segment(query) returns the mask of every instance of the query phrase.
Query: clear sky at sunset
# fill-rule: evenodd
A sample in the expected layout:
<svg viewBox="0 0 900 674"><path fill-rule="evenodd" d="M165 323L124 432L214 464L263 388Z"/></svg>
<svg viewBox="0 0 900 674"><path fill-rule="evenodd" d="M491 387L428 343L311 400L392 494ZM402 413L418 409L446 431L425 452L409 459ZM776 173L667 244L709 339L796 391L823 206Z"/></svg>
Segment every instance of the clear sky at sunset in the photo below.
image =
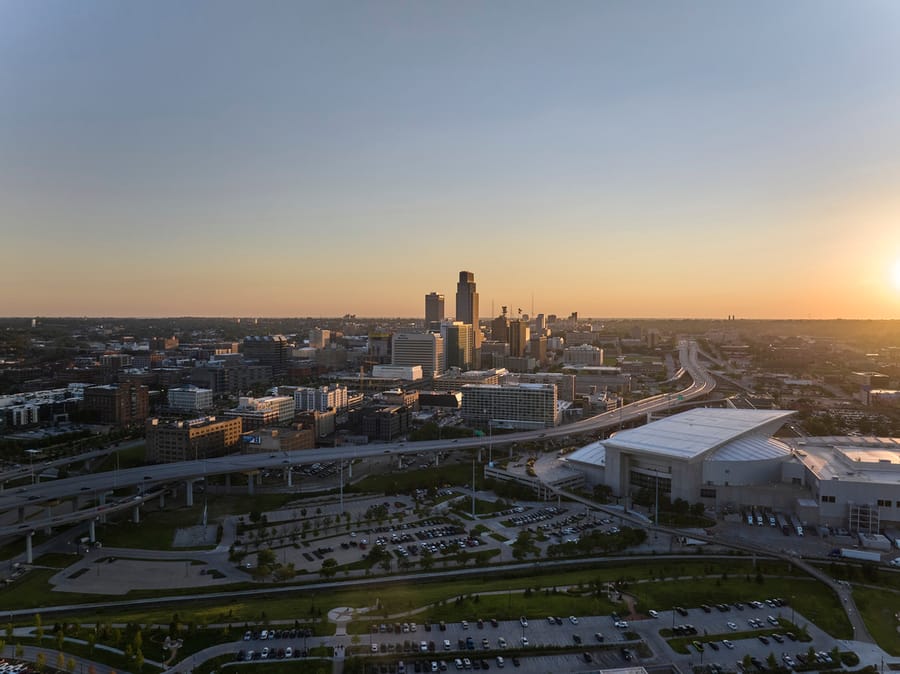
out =
<svg viewBox="0 0 900 674"><path fill-rule="evenodd" d="M373 2L0 0L0 315L423 315L425 292L444 292L451 315L458 270L475 272L484 317L502 304L540 312L605 317L900 318L900 215L900 3L895 1L627 2Z"/></svg>

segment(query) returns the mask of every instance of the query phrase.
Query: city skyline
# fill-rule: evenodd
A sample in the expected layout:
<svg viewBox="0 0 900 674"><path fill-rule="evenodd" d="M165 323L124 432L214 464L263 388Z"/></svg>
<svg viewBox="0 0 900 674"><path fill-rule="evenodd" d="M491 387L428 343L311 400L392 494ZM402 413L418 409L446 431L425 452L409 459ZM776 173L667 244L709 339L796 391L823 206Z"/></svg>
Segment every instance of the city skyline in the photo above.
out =
<svg viewBox="0 0 900 674"><path fill-rule="evenodd" d="M505 304L514 312L618 318L900 318L900 69L900 5L885 1L728 4L635 2L362 4L120 3L92 0L82 3L10 1L0 5L0 84L11 102L0 114L0 268L2 316L424 316L423 295L433 291L453 299L458 270L471 270L477 279L481 319L494 318Z"/></svg>

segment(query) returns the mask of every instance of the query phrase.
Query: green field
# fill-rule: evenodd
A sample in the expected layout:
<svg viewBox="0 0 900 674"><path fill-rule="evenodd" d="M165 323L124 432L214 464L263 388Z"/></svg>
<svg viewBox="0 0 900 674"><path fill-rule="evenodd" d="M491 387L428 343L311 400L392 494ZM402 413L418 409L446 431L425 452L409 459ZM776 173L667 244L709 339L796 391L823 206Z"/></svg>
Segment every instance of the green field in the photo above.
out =
<svg viewBox="0 0 900 674"><path fill-rule="evenodd" d="M881 589L855 587L853 591L854 600L870 632L878 644L886 651L895 656L900 656L900 618L900 592Z"/></svg>
<svg viewBox="0 0 900 674"><path fill-rule="evenodd" d="M395 472L379 475L369 475L345 489L345 493L354 492L374 493L392 495L411 492L419 488L439 488L452 485L469 484L472 479L472 465L449 463L438 467L402 472ZM480 471L476 471L476 484L480 489L484 481Z"/></svg>

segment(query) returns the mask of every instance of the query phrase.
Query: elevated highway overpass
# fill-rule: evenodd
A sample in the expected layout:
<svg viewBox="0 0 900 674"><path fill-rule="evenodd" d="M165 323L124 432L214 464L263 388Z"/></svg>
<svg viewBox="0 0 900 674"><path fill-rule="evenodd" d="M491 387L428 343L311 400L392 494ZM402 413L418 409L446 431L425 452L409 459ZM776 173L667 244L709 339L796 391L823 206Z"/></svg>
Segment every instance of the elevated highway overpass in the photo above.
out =
<svg viewBox="0 0 900 674"><path fill-rule="evenodd" d="M284 470L290 485L293 465L362 459L412 453L433 454L436 462L439 453L450 450L480 448L486 444L485 437L436 440L412 443L402 442L386 444L308 449L288 452L241 454L111 471L62 479L7 489L0 494L0 512L18 511L18 523L0 528L0 536L31 536L35 528L45 528L49 520L56 527L87 520L94 521L100 514L97 509L106 506L106 498L112 491L127 488L134 490L133 503L126 503L135 510L135 519L139 518L139 505L152 494L163 499L166 493L159 486L174 483L185 483L188 504L192 505L193 483L211 476L238 474L254 474L260 471ZM678 392L647 397L615 410L562 426L508 434L491 438L491 444L498 446L595 432L618 426L666 409L678 402L699 398L715 389L715 380L698 362L696 343L682 340L679 345L681 365L692 378L692 384ZM52 504L79 497L95 502L96 506L56 516L52 515ZM26 508L42 505L48 507L48 518L33 526L23 520ZM248 490L252 493L254 482L248 479Z"/></svg>

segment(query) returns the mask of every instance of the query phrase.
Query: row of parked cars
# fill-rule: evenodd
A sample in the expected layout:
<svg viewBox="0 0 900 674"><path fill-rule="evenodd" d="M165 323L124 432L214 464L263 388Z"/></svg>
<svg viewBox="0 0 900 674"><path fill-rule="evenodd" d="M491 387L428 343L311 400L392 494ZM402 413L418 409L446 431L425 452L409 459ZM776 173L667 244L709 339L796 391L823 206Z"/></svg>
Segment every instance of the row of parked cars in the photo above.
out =
<svg viewBox="0 0 900 674"><path fill-rule="evenodd" d="M275 629L249 630L245 631L243 638L244 641L258 640L297 638L305 638L313 636L311 628L290 628L281 630Z"/></svg>
<svg viewBox="0 0 900 674"><path fill-rule="evenodd" d="M258 651L253 649L247 650L242 649L237 652L235 658L238 661L245 661L275 659L286 659L307 657L307 650L290 646L284 647L271 647L266 646Z"/></svg>

